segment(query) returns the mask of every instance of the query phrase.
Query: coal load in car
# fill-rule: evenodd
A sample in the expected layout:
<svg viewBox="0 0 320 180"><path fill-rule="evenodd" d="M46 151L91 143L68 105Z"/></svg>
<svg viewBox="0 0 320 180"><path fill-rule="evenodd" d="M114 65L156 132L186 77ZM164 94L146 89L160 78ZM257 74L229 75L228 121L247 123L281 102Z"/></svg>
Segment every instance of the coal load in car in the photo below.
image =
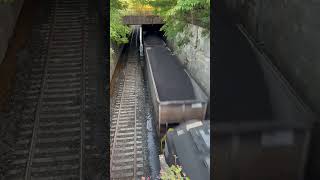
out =
<svg viewBox="0 0 320 180"><path fill-rule="evenodd" d="M146 74L148 81L155 114L158 133L160 135L160 125L177 124L185 121L194 119L203 120L206 112L208 98L204 92L188 72L184 68L177 58L159 37L153 36L147 36L144 40L144 47L146 67Z"/></svg>

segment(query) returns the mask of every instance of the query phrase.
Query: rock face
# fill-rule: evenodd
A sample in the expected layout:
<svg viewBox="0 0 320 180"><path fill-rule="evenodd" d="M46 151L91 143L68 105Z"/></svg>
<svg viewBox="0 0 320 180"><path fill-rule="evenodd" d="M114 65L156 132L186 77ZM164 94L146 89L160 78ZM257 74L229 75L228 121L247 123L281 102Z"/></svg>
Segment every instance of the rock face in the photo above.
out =
<svg viewBox="0 0 320 180"><path fill-rule="evenodd" d="M208 96L210 95L210 34L205 32L206 30L198 26L193 25L189 24L185 31L179 34L176 39L171 42L168 42L172 49L174 49L179 59L192 76L203 89ZM182 46L178 48L177 42L180 38L185 36L189 36L189 42Z"/></svg>

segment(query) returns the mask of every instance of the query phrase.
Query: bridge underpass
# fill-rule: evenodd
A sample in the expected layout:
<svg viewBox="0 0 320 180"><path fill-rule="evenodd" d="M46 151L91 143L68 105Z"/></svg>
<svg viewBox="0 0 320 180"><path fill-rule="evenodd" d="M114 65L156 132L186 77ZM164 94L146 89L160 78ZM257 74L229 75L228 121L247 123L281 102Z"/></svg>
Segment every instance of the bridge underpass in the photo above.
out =
<svg viewBox="0 0 320 180"><path fill-rule="evenodd" d="M123 19L123 23L127 25L135 25L150 24L148 25L157 24L162 24L164 23L162 19L158 16L152 15L133 15L129 16L124 16Z"/></svg>
<svg viewBox="0 0 320 180"><path fill-rule="evenodd" d="M156 15L154 15L152 11L141 11L127 10L127 14L124 16L123 17L123 24L130 25L151 25L160 24L164 24L164 22L160 16Z"/></svg>

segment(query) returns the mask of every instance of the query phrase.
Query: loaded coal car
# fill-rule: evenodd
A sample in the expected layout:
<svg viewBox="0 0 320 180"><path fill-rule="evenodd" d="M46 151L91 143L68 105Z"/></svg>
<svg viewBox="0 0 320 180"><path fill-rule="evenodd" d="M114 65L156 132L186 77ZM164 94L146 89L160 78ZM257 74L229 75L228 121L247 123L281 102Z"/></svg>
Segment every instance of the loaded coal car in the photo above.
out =
<svg viewBox="0 0 320 180"><path fill-rule="evenodd" d="M195 81L187 72L179 62L178 58L174 55L172 53L163 40L159 36L152 34L144 36L144 50L146 66L146 72L152 99L155 115L157 130L158 135L162 136L160 132L161 127L167 127L171 124L178 124L185 121L195 119L204 120L207 106L207 96Z"/></svg>
<svg viewBox="0 0 320 180"><path fill-rule="evenodd" d="M210 179L210 120L200 121L196 121L192 120L181 124L174 129L175 130L168 131L165 137L164 154L166 164L170 166L173 165L178 165L182 166L182 171L192 180L205 180Z"/></svg>

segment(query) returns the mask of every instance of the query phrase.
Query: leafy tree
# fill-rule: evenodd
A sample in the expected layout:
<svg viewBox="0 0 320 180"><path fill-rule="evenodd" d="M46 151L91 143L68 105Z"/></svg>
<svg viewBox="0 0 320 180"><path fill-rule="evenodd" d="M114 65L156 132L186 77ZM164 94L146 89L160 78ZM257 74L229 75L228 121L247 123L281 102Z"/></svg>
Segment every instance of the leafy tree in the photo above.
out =
<svg viewBox="0 0 320 180"><path fill-rule="evenodd" d="M111 0L110 3L110 38L112 42L114 42L119 45L119 44L123 44L128 43L128 35L130 32L130 28L122 23L122 15L121 10L125 9L127 6L128 5L119 0Z"/></svg>
<svg viewBox="0 0 320 180"><path fill-rule="evenodd" d="M128 8L127 9L124 13L130 15L139 15L140 13L144 13L148 12L146 13L152 12L153 8L142 0L126 0L127 4L128 4Z"/></svg>
<svg viewBox="0 0 320 180"><path fill-rule="evenodd" d="M160 178L163 180L190 180L190 178L185 176L185 175L182 171L182 167L177 165L172 165L163 172L161 172Z"/></svg>
<svg viewBox="0 0 320 180"><path fill-rule="evenodd" d="M154 8L154 13L162 17L165 23L161 30L164 31L165 35L168 39L172 39L176 38L176 37L179 32L183 32L186 27L188 23L195 24L203 27L209 30L210 24L210 0L136 0L137 2L150 5ZM183 38L178 43L182 44L189 40L188 39L187 36Z"/></svg>

